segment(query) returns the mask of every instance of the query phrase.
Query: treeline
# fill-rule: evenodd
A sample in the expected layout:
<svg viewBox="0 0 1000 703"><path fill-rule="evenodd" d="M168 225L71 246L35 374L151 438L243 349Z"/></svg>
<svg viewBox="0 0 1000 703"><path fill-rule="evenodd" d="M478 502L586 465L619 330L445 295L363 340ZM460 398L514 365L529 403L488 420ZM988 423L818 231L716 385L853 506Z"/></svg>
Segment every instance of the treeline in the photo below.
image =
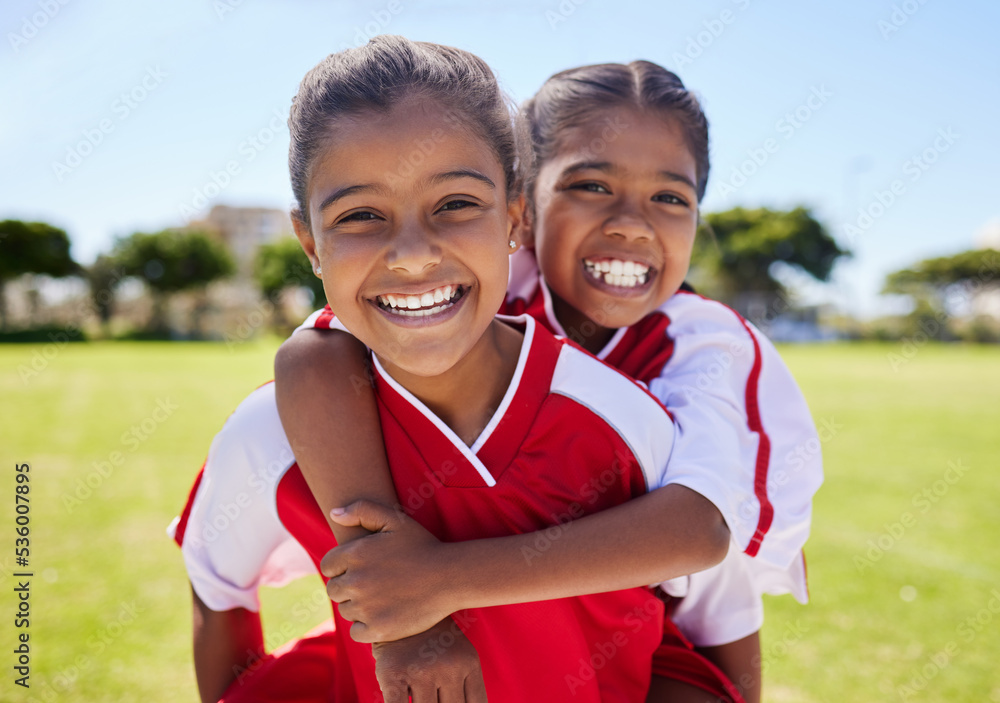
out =
<svg viewBox="0 0 1000 703"><path fill-rule="evenodd" d="M834 331L840 337L888 339L919 335L941 340L1000 341L1000 253L988 248L919 262L888 276L882 293L907 297L911 312L863 324L834 313L804 315L787 283L791 271L823 283L828 281L837 262L851 255L804 206L786 211L738 208L705 215L695 243L688 280L699 292L729 304L767 331L780 320L794 318ZM171 336L167 307L174 296L185 294L192 300L189 329L199 330L198 318L210 308L206 294L209 284L233 277L238 271L230 251L214 233L190 229L169 229L152 233L139 232L116 240L110 250L85 267L72 259L67 232L45 223L10 220L0 222L0 329L10 332L4 289L8 283L28 273L55 278L76 277L86 281L89 298L88 311L98 322L98 333L108 337L119 291L130 281L140 281L150 301L149 310L136 331L155 338ZM285 292L304 288L316 308L325 302L321 281L313 275L309 262L294 238L285 237L258 249L250 277L258 295L267 303L268 324L286 331L298 321L289 319L281 302ZM244 302L260 310L259 300ZM988 305L991 294L995 311Z"/></svg>

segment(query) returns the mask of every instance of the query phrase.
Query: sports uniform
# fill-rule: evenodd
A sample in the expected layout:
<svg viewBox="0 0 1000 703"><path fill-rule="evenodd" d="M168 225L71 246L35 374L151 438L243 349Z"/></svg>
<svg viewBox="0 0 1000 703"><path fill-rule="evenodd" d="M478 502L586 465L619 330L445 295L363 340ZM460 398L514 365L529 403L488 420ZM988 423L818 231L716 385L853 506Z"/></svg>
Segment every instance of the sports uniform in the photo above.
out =
<svg viewBox="0 0 1000 703"><path fill-rule="evenodd" d="M734 544L724 562L708 570L663 584L664 591L680 599L671 615L685 636L697 646L716 646L741 639L759 630L763 622L762 594L791 594L802 603L808 599L803 546L809 534L812 498L822 481L820 443L805 400L774 346L750 323L723 304L683 290L634 325L620 329L596 356L647 386L674 416L677 434L668 480L689 487L714 502L730 528ZM566 336L554 313L550 293L542 284L533 253L524 248L511 256L511 276L503 313L531 315L554 334ZM328 307L309 316L302 328L340 328Z"/></svg>
<svg viewBox="0 0 1000 703"><path fill-rule="evenodd" d="M596 356L648 386L674 416L677 435L670 471L674 479L712 500L728 523L734 544L724 562L711 569L663 584L664 590L682 599L675 604L672 618L688 639L698 646L716 646L737 640L758 631L763 621L762 594L791 594L803 604L808 597L803 546L809 534L812 499L823 478L819 439L804 397L773 345L754 326L724 304L681 290L655 311L630 327L620 329ZM511 276L504 313L529 313L556 335L566 335L554 314L550 293L541 280L533 252L521 249L511 257Z"/></svg>
<svg viewBox="0 0 1000 703"><path fill-rule="evenodd" d="M469 448L418 400L385 373L374 358L376 394L390 467L399 497L413 517L442 540L455 541L535 531L621 503L668 482L667 462L674 443L674 428L667 413L653 397L589 355L537 328L532 318L522 318L525 336L514 377L498 410L477 441ZM216 439L186 507L174 530L196 593L212 610L258 609L257 588L316 571L321 557L336 544L295 462L278 419L271 383L255 391L234 413ZM574 598L464 611L453 616L479 653L490 700L642 701L653 671L653 655L663 639L663 603L648 589L640 588ZM370 648L350 640L346 623L336 615L336 632L325 635L335 650L331 701L380 700ZM225 700L242 700L246 692L234 686Z"/></svg>

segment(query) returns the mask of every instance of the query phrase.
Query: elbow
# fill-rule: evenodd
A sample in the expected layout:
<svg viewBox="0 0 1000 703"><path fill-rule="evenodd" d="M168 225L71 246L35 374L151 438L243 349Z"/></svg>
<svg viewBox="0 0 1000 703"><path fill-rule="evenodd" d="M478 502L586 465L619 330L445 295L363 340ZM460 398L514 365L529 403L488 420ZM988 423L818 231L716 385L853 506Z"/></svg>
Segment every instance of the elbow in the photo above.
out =
<svg viewBox="0 0 1000 703"><path fill-rule="evenodd" d="M704 497L695 494L697 504L691 515L690 529L688 535L692 560L692 572L705 570L722 562L729 550L731 539L731 533L719 509Z"/></svg>
<svg viewBox="0 0 1000 703"><path fill-rule="evenodd" d="M731 543L731 534L729 529L718 510L714 510L715 514L709 521L704 532L705 542L702 552L705 563L704 568L709 568L718 564L723 561L727 554Z"/></svg>

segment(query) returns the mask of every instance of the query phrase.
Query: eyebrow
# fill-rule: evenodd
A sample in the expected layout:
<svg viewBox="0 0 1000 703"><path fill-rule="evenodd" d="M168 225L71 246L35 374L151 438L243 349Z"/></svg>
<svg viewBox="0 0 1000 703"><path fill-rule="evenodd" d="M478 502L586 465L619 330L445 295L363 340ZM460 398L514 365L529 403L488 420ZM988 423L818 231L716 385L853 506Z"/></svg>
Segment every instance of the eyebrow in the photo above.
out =
<svg viewBox="0 0 1000 703"><path fill-rule="evenodd" d="M566 177L583 170L595 170L611 174L615 174L621 170L610 162L590 161L585 161L572 164L562 171L562 177ZM667 170L662 170L657 172L657 176L664 180L683 183L696 191L697 187L691 179L683 174Z"/></svg>
<svg viewBox="0 0 1000 703"><path fill-rule="evenodd" d="M327 207L348 196L366 192L381 193L385 193L385 188L377 184L372 183L349 186L337 189L325 198L321 203L319 207L319 212L323 212Z"/></svg>
<svg viewBox="0 0 1000 703"><path fill-rule="evenodd" d="M319 211L323 212L327 207L348 196L364 193L386 194L385 186L373 183L367 183L339 188L325 198L319 206ZM475 170L467 169L459 169L437 174L429 179L431 184L437 184L445 181L464 178L472 178L481 182L493 189L497 187L491 179Z"/></svg>
<svg viewBox="0 0 1000 703"><path fill-rule="evenodd" d="M430 179L431 184L438 184L445 181L464 178L472 178L481 182L493 189L496 189L496 184L489 178L480 172L470 169L458 169L451 171L437 174Z"/></svg>

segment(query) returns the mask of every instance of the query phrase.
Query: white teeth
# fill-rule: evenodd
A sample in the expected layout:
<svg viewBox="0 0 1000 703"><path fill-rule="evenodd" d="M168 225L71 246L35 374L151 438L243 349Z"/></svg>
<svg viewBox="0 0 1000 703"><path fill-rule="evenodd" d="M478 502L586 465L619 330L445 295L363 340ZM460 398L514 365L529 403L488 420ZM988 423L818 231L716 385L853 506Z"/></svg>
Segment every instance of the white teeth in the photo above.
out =
<svg viewBox="0 0 1000 703"><path fill-rule="evenodd" d="M407 317L417 317L430 316L438 313L446 309L448 305L435 306L435 307L416 310L406 310L404 309L393 311L397 314Z"/></svg>
<svg viewBox="0 0 1000 703"><path fill-rule="evenodd" d="M430 314L435 314L445 309L453 303L460 290L458 286L449 285L418 295L405 295L387 294L378 296L378 301L382 307L396 313L403 314L407 316L422 316Z"/></svg>
<svg viewBox="0 0 1000 703"><path fill-rule="evenodd" d="M584 261L586 270L597 280L602 280L609 285L621 287L634 287L645 284L648 278L649 266L634 261L611 259L606 259L599 262L595 262L588 260Z"/></svg>

